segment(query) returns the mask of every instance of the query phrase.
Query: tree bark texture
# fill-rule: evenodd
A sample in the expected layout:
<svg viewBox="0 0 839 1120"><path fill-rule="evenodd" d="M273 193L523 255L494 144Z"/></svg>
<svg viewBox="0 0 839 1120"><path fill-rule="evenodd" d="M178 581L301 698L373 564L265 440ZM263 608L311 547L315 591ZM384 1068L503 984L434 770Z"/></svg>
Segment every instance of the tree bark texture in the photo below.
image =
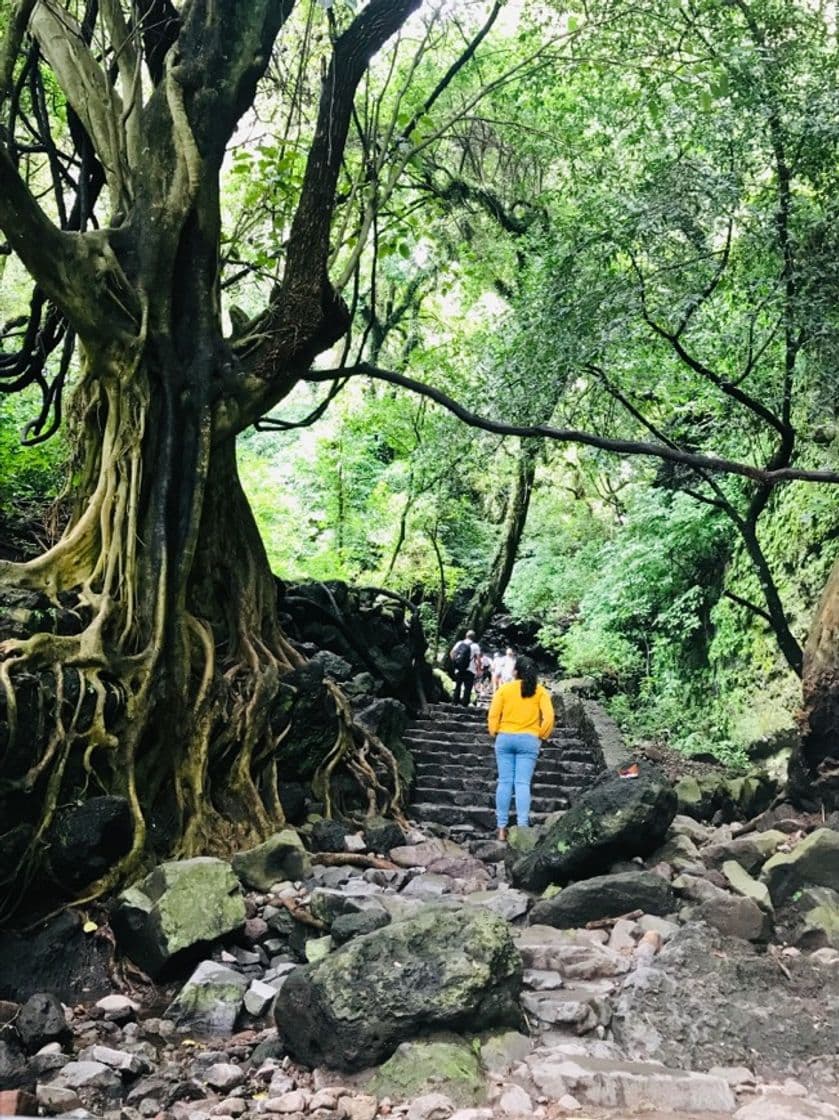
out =
<svg viewBox="0 0 839 1120"><path fill-rule="evenodd" d="M839 809L839 560L832 570L809 633L804 652L802 709L800 715L801 740L790 762L790 790L796 801L828 809Z"/></svg>
<svg viewBox="0 0 839 1120"><path fill-rule="evenodd" d="M465 625L479 634L486 628L494 614L501 609L518 553L527 518L536 470L538 447L529 441L521 444L518 452L514 478L508 496L503 524L501 528L496 548L486 580L476 592L470 604Z"/></svg>
<svg viewBox="0 0 839 1120"><path fill-rule="evenodd" d="M57 229L30 193L0 142L0 225L33 278L66 318L81 340L82 374L75 404L73 516L60 542L26 564L0 562L0 922L14 911L29 879L49 873L48 843L58 815L94 796L119 796L131 810L130 838L108 874L85 889L93 897L138 867L147 853L183 855L219 850L264 836L284 822L278 785L283 779L284 749L299 704L311 715L310 678L277 623L275 582L236 470L236 434L290 390L315 356L344 332L349 315L326 276L330 221L355 90L372 56L418 5L420 0L372 0L336 41L282 282L261 319L260 345L245 355L222 333L219 286L220 207L219 173L227 144L252 97L294 0L195 0L179 12L166 0L145 0L141 6L157 19L156 32L125 39L121 5L110 0L98 9L120 57L119 73L102 69L70 16L57 0L28 4L31 28L106 171L111 225L74 236ZM329 777L343 766L358 780L369 812L393 806L399 794L395 762L380 742L358 729L342 696L321 685L321 707L331 710L319 739L309 726L323 798L330 805ZM132 66L144 49L153 88L144 105L130 85Z"/></svg>

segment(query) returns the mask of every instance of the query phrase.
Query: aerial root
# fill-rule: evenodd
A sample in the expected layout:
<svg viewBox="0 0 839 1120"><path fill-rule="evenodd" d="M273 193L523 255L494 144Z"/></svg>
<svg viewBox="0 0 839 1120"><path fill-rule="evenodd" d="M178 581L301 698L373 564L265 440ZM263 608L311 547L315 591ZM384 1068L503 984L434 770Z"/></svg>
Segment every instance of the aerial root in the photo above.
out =
<svg viewBox="0 0 839 1120"><path fill-rule="evenodd" d="M313 781L313 788L324 804L324 816L331 817L334 811L333 780L339 765L343 765L356 780L367 801L366 817L370 818L380 813L392 816L402 824L406 823L402 811L403 792L396 759L391 751L375 734L359 725L355 718L347 697L335 682L327 678L324 684L334 703L339 725L335 743L319 768Z"/></svg>

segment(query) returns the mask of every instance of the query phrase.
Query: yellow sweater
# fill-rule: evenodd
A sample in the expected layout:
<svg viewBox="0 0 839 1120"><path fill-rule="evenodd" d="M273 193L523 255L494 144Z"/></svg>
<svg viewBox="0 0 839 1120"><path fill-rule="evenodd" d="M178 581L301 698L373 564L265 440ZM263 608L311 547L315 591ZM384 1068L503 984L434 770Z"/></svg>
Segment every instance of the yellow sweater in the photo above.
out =
<svg viewBox="0 0 839 1120"><path fill-rule="evenodd" d="M550 736L554 725L554 712L549 693L542 685L537 685L535 694L530 697L521 697L521 681L517 679L501 686L494 695L489 711L488 720L489 733L494 736L499 733L513 733L534 734L544 741Z"/></svg>

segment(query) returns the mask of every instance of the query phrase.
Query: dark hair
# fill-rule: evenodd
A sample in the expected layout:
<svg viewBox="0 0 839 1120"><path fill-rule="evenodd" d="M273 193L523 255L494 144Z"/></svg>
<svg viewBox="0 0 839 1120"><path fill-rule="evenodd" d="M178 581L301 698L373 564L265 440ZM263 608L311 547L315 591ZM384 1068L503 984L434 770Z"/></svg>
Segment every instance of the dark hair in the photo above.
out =
<svg viewBox="0 0 839 1120"><path fill-rule="evenodd" d="M531 659L524 657L518 657L515 666L515 672L517 677L521 682L521 693L522 697L530 697L534 695L537 687L537 670L535 664Z"/></svg>

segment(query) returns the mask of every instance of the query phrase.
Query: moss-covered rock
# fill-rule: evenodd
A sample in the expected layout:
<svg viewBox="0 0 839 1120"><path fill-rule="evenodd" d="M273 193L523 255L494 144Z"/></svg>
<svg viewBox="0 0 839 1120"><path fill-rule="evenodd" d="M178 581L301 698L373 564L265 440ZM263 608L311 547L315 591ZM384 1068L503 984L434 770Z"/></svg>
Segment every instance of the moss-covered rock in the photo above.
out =
<svg viewBox="0 0 839 1120"><path fill-rule="evenodd" d="M696 820L710 820L718 815L725 821L750 820L768 808L778 791L778 783L762 770L755 770L746 775L733 778L723 773L706 775L700 778L689 775L681 778L675 786L679 807L679 813L689 816Z"/></svg>
<svg viewBox="0 0 839 1120"><path fill-rule="evenodd" d="M817 830L804 839L790 852L776 854L764 864L761 877L768 887L773 902L777 907L803 887L811 885L827 887L833 890L839 890L839 832L832 829L824 828Z"/></svg>
<svg viewBox="0 0 839 1120"><path fill-rule="evenodd" d="M485 1081L476 1049L467 1041L450 1036L401 1044L390 1058L377 1071L369 1087L377 1096L401 1100L408 1100L430 1092L442 1092L461 1108L482 1105L486 1095Z"/></svg>
<svg viewBox="0 0 839 1120"><path fill-rule="evenodd" d="M197 968L165 1012L166 1018L174 1022L178 1031L208 1036L229 1034L233 1029L249 985L249 980L240 973L214 961L204 961Z"/></svg>
<svg viewBox="0 0 839 1120"><path fill-rule="evenodd" d="M673 788L664 775L650 764L641 763L639 777L628 779L613 773L583 794L577 802L560 820L543 832L533 850L517 858L513 852L510 858L511 877L514 885L541 892L550 882L563 883L605 873L616 860L648 855L660 846L676 813L677 798Z"/></svg>
<svg viewBox="0 0 839 1120"><path fill-rule="evenodd" d="M400 1043L435 1030L480 1031L495 1026L519 1027L522 1021L518 1000L522 979L522 964L505 921L479 908L465 911L426 907L418 915L354 939L321 962L295 970L285 982L274 1008L278 1029L291 1056L305 1064L353 1070L371 1066L389 1057Z"/></svg>
<svg viewBox="0 0 839 1120"><path fill-rule="evenodd" d="M839 949L839 892L823 887L812 887L804 891L801 901L801 907L803 914L803 924L796 937L796 944L801 947L812 950L825 947Z"/></svg>
<svg viewBox="0 0 839 1120"><path fill-rule="evenodd" d="M556 898L537 902L531 913L531 921L536 924L553 926L557 928L580 928L588 922L610 917L618 917L636 910L659 916L672 913L676 908L675 896L670 883L652 871L635 871L595 877L567 886Z"/></svg>
<svg viewBox="0 0 839 1120"><path fill-rule="evenodd" d="M239 879L247 886L256 890L265 891L278 881L299 879L305 876L310 868L309 857L297 832L290 828L270 836L263 844L235 855L232 860L232 867Z"/></svg>
<svg viewBox="0 0 839 1120"><path fill-rule="evenodd" d="M386 853L395 848L406 845L406 837L401 828L395 821L380 817L375 817L368 821L363 832L363 838L368 850L377 853Z"/></svg>
<svg viewBox="0 0 839 1120"><path fill-rule="evenodd" d="M534 828L519 826L511 826L508 832L508 837L507 841L509 848L517 853L522 854L533 850L537 842L538 836L538 831Z"/></svg>
<svg viewBox="0 0 839 1120"><path fill-rule="evenodd" d="M167 862L158 867L142 881L133 885L118 897L111 921L119 948L150 975L157 976L183 959L192 958L205 945L239 929L245 921L245 906L238 881L229 864L219 859L200 857L189 860Z"/></svg>

